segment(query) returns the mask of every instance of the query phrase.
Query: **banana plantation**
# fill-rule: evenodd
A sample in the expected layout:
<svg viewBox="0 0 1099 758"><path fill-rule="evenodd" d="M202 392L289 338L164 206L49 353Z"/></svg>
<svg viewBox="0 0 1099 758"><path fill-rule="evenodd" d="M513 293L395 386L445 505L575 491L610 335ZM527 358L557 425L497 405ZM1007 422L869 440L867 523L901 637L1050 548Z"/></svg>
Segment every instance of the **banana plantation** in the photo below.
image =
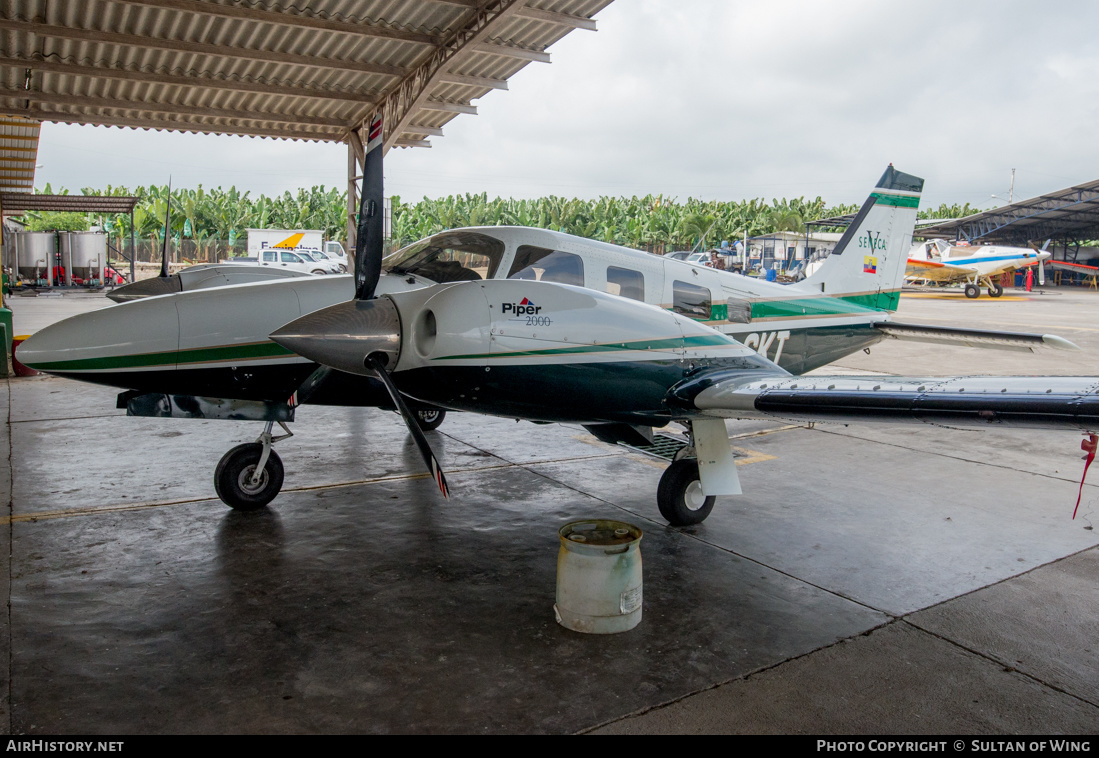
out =
<svg viewBox="0 0 1099 758"><path fill-rule="evenodd" d="M728 202L667 198L662 195L626 198L603 197L591 200L550 196L534 200L489 199L486 193L404 203L397 195L392 198L392 244L393 249L444 229L486 225L515 225L547 228L658 253L679 249L704 249L740 239L782 231L803 231L807 222L858 211L857 205L829 205L821 198ZM318 186L275 197L254 197L233 187L210 189L172 189L169 232L172 256L176 261L206 262L244 254L246 228L322 229L328 239L343 241L346 235L346 193ZM138 260L158 260L163 243L170 188L152 185L131 190L123 187L83 188L83 195L138 196L133 218ZM28 213L23 220L29 230L86 230L95 225L110 233L112 246L129 250L130 217L69 213ZM967 204L922 211L921 218L954 218L978 212ZM48 184L42 193L53 194Z"/></svg>

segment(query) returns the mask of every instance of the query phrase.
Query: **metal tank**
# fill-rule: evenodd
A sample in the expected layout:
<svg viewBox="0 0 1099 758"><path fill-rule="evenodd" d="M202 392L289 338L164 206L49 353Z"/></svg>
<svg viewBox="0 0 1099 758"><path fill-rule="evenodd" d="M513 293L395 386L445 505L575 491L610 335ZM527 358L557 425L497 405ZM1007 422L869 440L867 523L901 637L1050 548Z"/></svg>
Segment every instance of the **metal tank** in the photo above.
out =
<svg viewBox="0 0 1099 758"><path fill-rule="evenodd" d="M72 278L80 279L85 283L95 282L101 285L103 280L103 267L107 259L107 235L102 232L74 232L58 232L62 259L68 279L64 284L73 284Z"/></svg>
<svg viewBox="0 0 1099 758"><path fill-rule="evenodd" d="M24 280L35 283L41 280L50 280L56 263L57 243L57 232L18 232L13 235L16 260L16 269L19 276Z"/></svg>

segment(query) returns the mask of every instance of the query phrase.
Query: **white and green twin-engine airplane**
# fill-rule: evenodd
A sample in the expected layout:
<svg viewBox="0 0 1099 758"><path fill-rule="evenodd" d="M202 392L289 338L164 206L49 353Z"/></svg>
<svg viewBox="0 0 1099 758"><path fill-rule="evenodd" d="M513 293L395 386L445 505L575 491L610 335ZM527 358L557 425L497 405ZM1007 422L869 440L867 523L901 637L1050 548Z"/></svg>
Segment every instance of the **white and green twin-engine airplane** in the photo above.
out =
<svg viewBox="0 0 1099 758"><path fill-rule="evenodd" d="M272 448L272 424L291 421L300 403L398 408L445 496L447 483L419 427L445 408L533 421L582 424L605 440L638 440L673 421L686 424L690 443L662 475L657 498L661 513L674 525L699 523L710 513L716 496L741 493L724 419L768 417L799 421L912 421L962 425L1019 425L1099 430L1099 377L996 378L798 377L888 336L1029 350L1040 345L1071 346L1055 337L894 324L889 318L897 305L923 180L889 168L830 257L813 276L793 286L775 284L545 230L493 227L444 231L381 260L381 149L370 149L365 164L355 277L308 277L195 290L138 299L72 318L38 332L20 346L20 361L43 372L125 388L118 401L133 415L265 420L260 440L231 449L218 465L214 484L223 502L240 509L263 507L278 494L283 468Z"/></svg>

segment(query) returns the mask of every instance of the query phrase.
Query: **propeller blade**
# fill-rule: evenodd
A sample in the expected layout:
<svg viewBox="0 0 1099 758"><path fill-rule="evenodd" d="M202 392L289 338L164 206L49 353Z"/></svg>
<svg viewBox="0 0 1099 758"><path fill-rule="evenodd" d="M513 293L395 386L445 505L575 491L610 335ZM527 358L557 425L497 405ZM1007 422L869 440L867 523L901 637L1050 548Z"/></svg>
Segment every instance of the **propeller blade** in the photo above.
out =
<svg viewBox="0 0 1099 758"><path fill-rule="evenodd" d="M1045 273L1044 260L1040 260L1038 266L1038 278L1040 287L1045 285Z"/></svg>
<svg viewBox="0 0 1099 758"><path fill-rule="evenodd" d="M169 275L169 271L167 255L167 247L169 235L170 212L171 198L170 190L171 186L171 175L168 184L167 205L165 219L164 239L162 246L162 258L161 277L166 279Z"/></svg>
<svg viewBox="0 0 1099 758"><path fill-rule="evenodd" d="M449 489L443 472L413 414L404 401L399 391L375 354L371 354L365 360L365 365L372 370L383 383L402 416L411 435L415 441L423 459L445 499L449 499Z"/></svg>
<svg viewBox="0 0 1099 758"><path fill-rule="evenodd" d="M383 128L382 117L378 113L370 124L368 140L365 151L360 205L356 239L355 266L356 300L368 300L373 298L380 276L382 259L384 251L384 230L383 143Z"/></svg>
<svg viewBox="0 0 1099 758"><path fill-rule="evenodd" d="M315 371L310 374L302 384L291 396L288 401L288 405L293 409L308 402L316 390L324 381L331 374L332 370L330 366L321 365Z"/></svg>

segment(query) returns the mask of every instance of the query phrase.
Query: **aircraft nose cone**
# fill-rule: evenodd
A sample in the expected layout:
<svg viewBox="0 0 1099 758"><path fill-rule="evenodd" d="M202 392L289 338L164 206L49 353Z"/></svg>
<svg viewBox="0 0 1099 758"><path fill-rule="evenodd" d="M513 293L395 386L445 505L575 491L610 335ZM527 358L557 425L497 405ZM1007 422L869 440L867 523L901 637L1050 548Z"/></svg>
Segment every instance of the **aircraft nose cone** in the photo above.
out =
<svg viewBox="0 0 1099 758"><path fill-rule="evenodd" d="M401 339L400 322L396 308L387 297L364 301L352 300L314 312L288 323L271 334L270 338L280 345L310 360L345 372L362 375L374 375L364 365L365 357L375 353L383 353L387 356L389 368L395 366L399 355Z"/></svg>

